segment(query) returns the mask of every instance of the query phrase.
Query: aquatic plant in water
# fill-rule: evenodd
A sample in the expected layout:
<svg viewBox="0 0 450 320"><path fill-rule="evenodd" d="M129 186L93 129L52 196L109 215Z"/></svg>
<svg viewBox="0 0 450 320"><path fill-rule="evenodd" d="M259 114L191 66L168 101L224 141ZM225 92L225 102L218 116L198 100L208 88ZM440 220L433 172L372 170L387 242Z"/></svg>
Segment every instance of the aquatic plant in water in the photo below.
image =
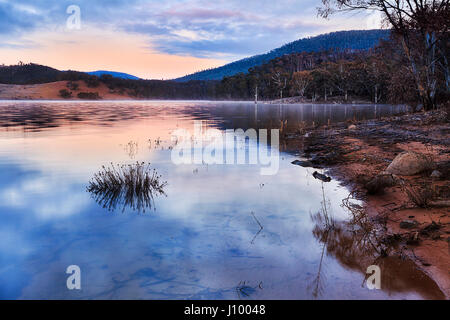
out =
<svg viewBox="0 0 450 320"><path fill-rule="evenodd" d="M87 190L99 204L110 211L114 211L118 206L122 206L122 212L128 207L135 211L144 212L148 209L154 209L154 196L165 195L164 188L168 183L162 180L155 169L151 169L149 164L142 162L136 162L135 164L123 165L115 164L111 163L108 167L102 166L102 170L95 174L93 178L89 183Z"/></svg>

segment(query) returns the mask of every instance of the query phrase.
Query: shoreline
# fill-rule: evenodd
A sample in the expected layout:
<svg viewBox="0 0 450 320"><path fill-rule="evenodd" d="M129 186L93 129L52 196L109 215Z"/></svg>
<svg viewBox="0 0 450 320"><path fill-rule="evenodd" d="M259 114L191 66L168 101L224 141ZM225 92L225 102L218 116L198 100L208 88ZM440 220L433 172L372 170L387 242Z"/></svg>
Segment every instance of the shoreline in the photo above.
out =
<svg viewBox="0 0 450 320"><path fill-rule="evenodd" d="M409 114L374 120L340 123L306 129L302 128L293 133L286 133L285 138L289 146L301 154L301 159L295 164L324 170L326 174L338 180L350 190L354 200L363 200L363 208L346 206L354 216L362 217L376 228L373 235L369 235L375 246L375 260L396 257L413 261L415 265L435 282L446 298L450 300L450 209L448 205L450 197L450 127L449 116L443 111L431 111L433 112ZM394 183L373 194L368 193L368 183L384 172L397 155L405 151L422 153L432 157L435 169L440 172L440 177L430 177L432 170L426 170L412 176L395 176L401 183ZM428 196L430 201L424 208L420 207L412 200L411 195L423 193L429 186L432 191ZM415 225L407 225L408 221L413 221Z"/></svg>
<svg viewBox="0 0 450 320"><path fill-rule="evenodd" d="M352 105L376 105L373 101L364 100L357 97L351 97L346 101L340 96L333 96L326 100L321 100L311 101L298 96L285 98L276 100L261 100L256 102L253 100L218 100L204 99L200 100L178 99L149 99L137 98L129 95L127 91L122 92L115 90L110 90L102 83L97 87L90 88L82 81L73 81L78 85L78 89L74 90L69 90L73 95L69 98L62 98L59 94L59 90L68 89L68 81L58 81L49 83L37 84L0 84L0 101L65 101L69 102L80 101L171 101L198 101L250 103L272 105L305 105L331 105L335 104ZM97 92L100 98L95 100L85 99L81 99L76 95L81 92ZM378 103L378 105L385 105L385 103Z"/></svg>

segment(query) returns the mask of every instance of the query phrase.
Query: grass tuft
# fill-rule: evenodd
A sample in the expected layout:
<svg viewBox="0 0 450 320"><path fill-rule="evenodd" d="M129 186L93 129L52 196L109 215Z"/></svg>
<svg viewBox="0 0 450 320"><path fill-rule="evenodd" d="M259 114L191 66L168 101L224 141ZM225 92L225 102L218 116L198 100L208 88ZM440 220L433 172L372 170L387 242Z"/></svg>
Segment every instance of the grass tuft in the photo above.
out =
<svg viewBox="0 0 450 320"><path fill-rule="evenodd" d="M135 211L144 212L148 209L154 209L154 195L165 195L164 188L168 183L161 180L161 176L157 173L155 169L151 169L149 164L142 162L136 162L135 164L129 165L115 165L112 163L107 167L102 165L102 170L95 174L87 187L87 191L91 193L96 201L105 208L111 211L115 210L117 206L122 206L122 212L128 207Z"/></svg>

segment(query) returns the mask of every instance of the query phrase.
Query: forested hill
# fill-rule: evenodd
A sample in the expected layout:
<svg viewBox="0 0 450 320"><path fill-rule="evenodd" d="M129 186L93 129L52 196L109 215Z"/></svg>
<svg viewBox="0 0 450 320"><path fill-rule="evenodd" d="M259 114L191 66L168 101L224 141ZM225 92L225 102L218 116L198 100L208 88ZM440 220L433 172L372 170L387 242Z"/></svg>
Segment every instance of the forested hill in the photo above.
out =
<svg viewBox="0 0 450 320"><path fill-rule="evenodd" d="M20 63L17 65L6 66L4 65L0 65L0 84L39 84L52 82L66 80L77 80L88 79L93 76L86 73L74 71L61 71L50 67L32 63L26 64Z"/></svg>
<svg viewBox="0 0 450 320"><path fill-rule="evenodd" d="M387 39L389 36L389 30L357 30L355 31L342 31L325 34L314 37L306 38L295 41L273 50L265 54L258 55L240 60L217 68L202 71L176 79L176 81L203 80L220 80L227 76L231 76L240 73L247 73L249 68L262 65L278 57L288 54L304 52L316 52L334 49L345 49L366 50L374 47L378 44L380 39Z"/></svg>
<svg viewBox="0 0 450 320"><path fill-rule="evenodd" d="M103 75L110 75L113 77L122 79L139 80L141 79L137 77L136 76L125 73L120 72L110 71L98 70L100 71L87 72L88 74L98 76L96 77L100 77Z"/></svg>

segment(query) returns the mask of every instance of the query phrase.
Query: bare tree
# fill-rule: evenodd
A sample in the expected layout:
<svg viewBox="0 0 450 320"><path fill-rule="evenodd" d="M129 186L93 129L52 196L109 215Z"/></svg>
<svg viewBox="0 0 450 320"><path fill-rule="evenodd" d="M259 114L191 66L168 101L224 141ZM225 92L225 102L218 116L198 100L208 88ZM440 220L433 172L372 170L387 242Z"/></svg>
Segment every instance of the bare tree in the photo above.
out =
<svg viewBox="0 0 450 320"><path fill-rule="evenodd" d="M418 93L425 109L429 110L435 107L436 101L437 75L436 66L442 68L445 76L447 94L449 89L449 69L447 58L447 49L450 21L450 0L334 0L322 0L324 7L319 9L319 14L326 18L338 11L370 10L379 11L383 14L385 22L392 27L393 33L400 41L409 63L409 68L414 78Z"/></svg>
<svg viewBox="0 0 450 320"><path fill-rule="evenodd" d="M281 72L277 71L276 71L272 77L272 79L280 92L280 99L283 99L283 90L286 88L287 84L287 79Z"/></svg>
<svg viewBox="0 0 450 320"><path fill-rule="evenodd" d="M304 97L306 89L307 89L313 80L313 78L310 72L311 71L300 71L294 73L292 79L292 89L302 97Z"/></svg>

